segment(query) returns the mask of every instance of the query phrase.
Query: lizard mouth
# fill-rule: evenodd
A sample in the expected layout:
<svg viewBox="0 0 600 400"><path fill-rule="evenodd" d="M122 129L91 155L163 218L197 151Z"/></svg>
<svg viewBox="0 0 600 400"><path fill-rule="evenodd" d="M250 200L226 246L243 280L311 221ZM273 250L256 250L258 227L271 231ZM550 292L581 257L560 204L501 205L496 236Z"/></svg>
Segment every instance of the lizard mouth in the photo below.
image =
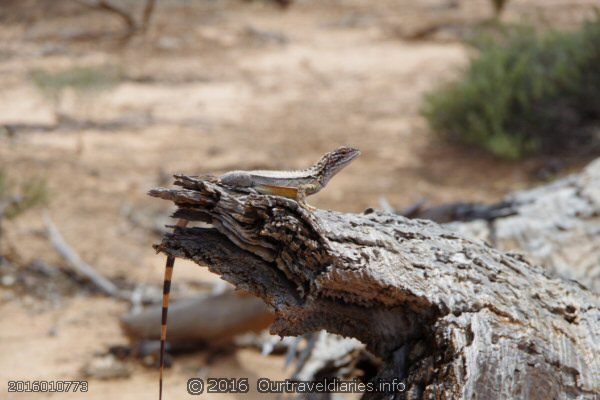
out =
<svg viewBox="0 0 600 400"><path fill-rule="evenodd" d="M342 161L345 165L359 156L361 155L361 151L359 149L351 147L342 147L337 150L342 156L342 157L346 159Z"/></svg>
<svg viewBox="0 0 600 400"><path fill-rule="evenodd" d="M350 152L351 152L350 159L351 161L362 154L360 150L355 148L349 148Z"/></svg>

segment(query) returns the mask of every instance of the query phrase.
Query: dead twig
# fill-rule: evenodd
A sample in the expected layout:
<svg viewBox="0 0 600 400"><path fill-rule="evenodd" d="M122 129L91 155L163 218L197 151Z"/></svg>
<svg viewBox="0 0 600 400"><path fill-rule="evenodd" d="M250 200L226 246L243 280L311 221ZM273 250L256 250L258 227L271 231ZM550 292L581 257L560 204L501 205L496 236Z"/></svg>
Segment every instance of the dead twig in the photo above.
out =
<svg viewBox="0 0 600 400"><path fill-rule="evenodd" d="M83 0L73 0L77 3L86 7L99 10L108 12L113 14L117 16L122 20L125 25L127 29L125 36L129 36L133 34L137 29L137 25L133 17L126 11L120 8L105 0L100 0L91 2Z"/></svg>
<svg viewBox="0 0 600 400"><path fill-rule="evenodd" d="M130 301L131 295L126 292L121 290L109 280L96 272L94 268L81 259L81 258L66 242L49 216L50 215L44 214L44 219L47 235L53 247L67 262L76 272L84 276L104 293L112 297L124 300Z"/></svg>
<svg viewBox="0 0 600 400"><path fill-rule="evenodd" d="M110 13L120 18L124 24L126 28L125 32L123 34L123 39L126 40L130 39L135 33L139 32L144 33L147 29L155 7L156 0L147 0L144 7L141 22L138 24L130 12L117 6L106 0L87 1L85 0L73 0L79 4L89 8Z"/></svg>
<svg viewBox="0 0 600 400"><path fill-rule="evenodd" d="M150 20L153 13L156 2L155 0L148 0L145 5L142 17L142 21L140 27L140 31L145 32L146 31L149 25Z"/></svg>

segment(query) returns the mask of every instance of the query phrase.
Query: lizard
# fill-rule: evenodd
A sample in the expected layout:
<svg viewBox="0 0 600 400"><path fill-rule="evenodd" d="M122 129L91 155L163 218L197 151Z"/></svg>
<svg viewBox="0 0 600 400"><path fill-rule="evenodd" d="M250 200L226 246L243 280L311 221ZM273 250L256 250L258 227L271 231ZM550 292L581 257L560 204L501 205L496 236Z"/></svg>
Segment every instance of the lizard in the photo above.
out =
<svg viewBox="0 0 600 400"><path fill-rule="evenodd" d="M274 195L294 199L304 208L310 210L316 209L306 203L306 197L318 192L326 186L331 179L335 175L361 154L360 150L349 147L340 147L337 149L326 153L319 161L309 168L301 170L239 170L228 172L216 179L218 183L236 190L267 195ZM167 321L171 282L174 266L175 257L169 254L166 259L163 287L163 295L159 362L160 366L159 389L159 400L162 400L164 360L167 332ZM185 227L189 221L180 218L177 222L177 227Z"/></svg>

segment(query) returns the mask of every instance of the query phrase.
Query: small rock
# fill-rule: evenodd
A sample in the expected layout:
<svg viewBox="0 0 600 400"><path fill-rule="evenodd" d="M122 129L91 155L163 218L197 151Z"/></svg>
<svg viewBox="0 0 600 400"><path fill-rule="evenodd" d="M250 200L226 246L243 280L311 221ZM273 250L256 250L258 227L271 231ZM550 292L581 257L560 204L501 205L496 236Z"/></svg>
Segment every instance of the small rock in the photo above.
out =
<svg viewBox="0 0 600 400"><path fill-rule="evenodd" d="M147 355L142 358L142 363L147 367L155 367L157 363L156 357L155 357L152 355Z"/></svg>
<svg viewBox="0 0 600 400"><path fill-rule="evenodd" d="M63 45L57 44L47 44L43 46L36 52L36 55L43 57L47 56L62 55L68 52L67 48Z"/></svg>
<svg viewBox="0 0 600 400"><path fill-rule="evenodd" d="M131 356L132 352L131 348L129 346L123 345L114 345L109 348L109 353L113 355L119 359L119 360L123 360L127 359Z"/></svg>
<svg viewBox="0 0 600 400"><path fill-rule="evenodd" d="M82 373L87 377L103 380L120 379L127 378L131 375L131 371L126 364L120 361L113 355L110 354L105 356L95 358L82 368Z"/></svg>
<svg viewBox="0 0 600 400"><path fill-rule="evenodd" d="M12 275L6 275L2 277L1 281L2 285L8 287L13 286L16 282L16 278Z"/></svg>
<svg viewBox="0 0 600 400"><path fill-rule="evenodd" d="M259 30L251 26L246 26L242 31L241 35L244 37L254 41L258 43L267 44L282 45L286 45L289 41L287 37L283 34L279 32Z"/></svg>
<svg viewBox="0 0 600 400"><path fill-rule="evenodd" d="M169 51L176 50L182 47L182 43L180 39L174 37L168 36L162 36L158 41L156 45L159 50L164 50Z"/></svg>

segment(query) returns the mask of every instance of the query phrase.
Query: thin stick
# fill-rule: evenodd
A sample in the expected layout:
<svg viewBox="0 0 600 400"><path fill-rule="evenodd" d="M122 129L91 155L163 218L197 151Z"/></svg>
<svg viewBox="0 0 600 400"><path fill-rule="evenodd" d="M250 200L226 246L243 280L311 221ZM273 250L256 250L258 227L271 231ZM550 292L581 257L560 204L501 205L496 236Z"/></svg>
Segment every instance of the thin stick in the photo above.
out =
<svg viewBox="0 0 600 400"><path fill-rule="evenodd" d="M108 12L119 17L123 21L127 28L125 35L127 37L131 36L137 29L136 23L133 17L125 10L118 7L106 0L98 0L94 2L87 1L83 0L76 0L74 1L82 5L90 8Z"/></svg>
<svg viewBox="0 0 600 400"><path fill-rule="evenodd" d="M130 297L124 293L110 281L96 272L94 268L81 259L79 255L68 245L47 213L45 213L44 218L47 235L53 247L67 262L74 270L87 278L97 287L103 292L112 297L121 299L130 300Z"/></svg>
<svg viewBox="0 0 600 400"><path fill-rule="evenodd" d="M152 14L153 13L156 1L154 0L147 0L144 8L143 13L140 29L143 33L147 30Z"/></svg>

